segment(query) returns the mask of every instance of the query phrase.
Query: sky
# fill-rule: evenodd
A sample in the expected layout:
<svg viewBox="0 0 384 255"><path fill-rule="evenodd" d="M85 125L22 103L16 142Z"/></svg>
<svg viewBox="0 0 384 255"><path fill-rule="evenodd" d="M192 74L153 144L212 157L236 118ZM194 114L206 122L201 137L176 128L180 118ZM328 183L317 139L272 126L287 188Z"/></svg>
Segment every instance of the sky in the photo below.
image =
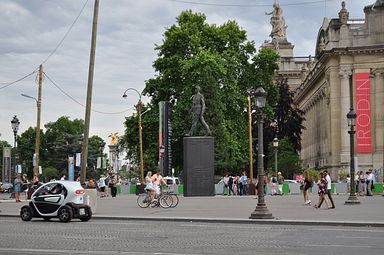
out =
<svg viewBox="0 0 384 255"><path fill-rule="evenodd" d="M6 140L13 146L13 133L10 122L15 114L20 121L19 134L36 125L36 102L32 99L20 96L24 94L37 98L37 72L39 65L43 63L43 70L46 75L43 81L42 98L41 128L48 122L53 122L62 116L68 116L71 120L85 118L85 110L90 52L94 0L0 0L0 140ZM140 97L132 89L127 92L128 98L121 98L127 88L134 88L140 92L144 89L145 81L157 75L152 66L157 56L155 45L161 44L165 30L176 23L176 18L184 9L204 13L209 24L221 25L229 20L236 20L239 25L247 31L248 40L253 40L258 49L271 33L270 17L264 13L272 11L273 0L100 0L92 101L92 108L90 126L90 136L97 135L110 144L109 134L116 132L123 136L125 116L131 116L135 111L134 106ZM317 33L322 24L324 17L337 18L341 7L341 0L279 0L287 26L287 38L294 46L294 56L314 56ZM364 19L363 7L372 4L376 0L345 0L350 19ZM149 102L148 98L143 97L143 102Z"/></svg>

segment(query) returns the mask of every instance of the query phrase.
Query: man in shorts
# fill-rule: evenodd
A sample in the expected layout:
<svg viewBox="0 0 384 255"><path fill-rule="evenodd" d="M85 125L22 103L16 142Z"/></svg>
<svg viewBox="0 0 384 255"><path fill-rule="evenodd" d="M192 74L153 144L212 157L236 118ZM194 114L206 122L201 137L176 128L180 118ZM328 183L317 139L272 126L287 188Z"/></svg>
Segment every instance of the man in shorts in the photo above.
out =
<svg viewBox="0 0 384 255"><path fill-rule="evenodd" d="M160 185L165 184L166 186L166 183L164 179L161 174L160 170L158 168L156 175L155 173L152 177L152 183L154 187L156 196L158 197L159 196L161 192L160 189Z"/></svg>

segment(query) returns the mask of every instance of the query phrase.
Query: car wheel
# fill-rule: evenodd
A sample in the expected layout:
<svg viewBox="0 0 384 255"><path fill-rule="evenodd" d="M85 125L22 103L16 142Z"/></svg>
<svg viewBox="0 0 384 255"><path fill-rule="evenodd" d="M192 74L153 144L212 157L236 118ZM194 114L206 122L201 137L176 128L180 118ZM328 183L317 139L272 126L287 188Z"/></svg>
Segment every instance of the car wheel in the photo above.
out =
<svg viewBox="0 0 384 255"><path fill-rule="evenodd" d="M26 205L22 207L20 211L20 216L23 221L29 221L31 220L33 216L33 212L30 206Z"/></svg>
<svg viewBox="0 0 384 255"><path fill-rule="evenodd" d="M64 205L59 209L58 214L59 220L66 223L71 221L73 217L73 212L71 207Z"/></svg>
<svg viewBox="0 0 384 255"><path fill-rule="evenodd" d="M51 218L52 217L43 217L44 221L49 221Z"/></svg>
<svg viewBox="0 0 384 255"><path fill-rule="evenodd" d="M86 204L83 208L85 209L85 215L83 215L79 216L79 218L80 220L86 222L84 221L88 221L90 220L92 216L92 212L91 208L87 205ZM81 209L80 207L79 211Z"/></svg>

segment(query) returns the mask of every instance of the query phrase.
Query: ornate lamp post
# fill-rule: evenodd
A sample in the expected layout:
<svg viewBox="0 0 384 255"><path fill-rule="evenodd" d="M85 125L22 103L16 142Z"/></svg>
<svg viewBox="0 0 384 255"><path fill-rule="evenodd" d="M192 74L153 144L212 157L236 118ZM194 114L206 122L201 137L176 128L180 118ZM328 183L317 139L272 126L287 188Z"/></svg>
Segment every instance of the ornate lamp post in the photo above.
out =
<svg viewBox="0 0 384 255"><path fill-rule="evenodd" d="M264 171L263 156L264 158L263 151L263 130L264 114L263 109L265 106L267 92L261 87L256 89L255 93L257 110L258 110L257 116L258 130L258 201L257 205L255 209L251 214L250 219L270 219L274 218L268 209L265 203L264 196L264 175L265 175Z"/></svg>
<svg viewBox="0 0 384 255"><path fill-rule="evenodd" d="M19 127L20 122L19 121L16 115L15 115L11 121L11 124L14 135L14 153L13 151L14 163L13 172L15 175L17 170L16 165L17 167L16 160L16 154L17 138L17 134ZM13 181L12 174L12 169L11 171L10 178L11 182Z"/></svg>
<svg viewBox="0 0 384 255"><path fill-rule="evenodd" d="M354 161L355 152L354 147L355 149L354 140L354 136L355 132L354 128L356 124L356 114L352 107L347 115L348 125L351 129L347 132L350 134L350 194L348 198L345 202L346 205L360 204L360 202L357 197L355 191L355 183L354 179L355 173L355 159Z"/></svg>
<svg viewBox="0 0 384 255"><path fill-rule="evenodd" d="M137 105L136 106L138 116L138 120L139 138L140 156L140 167L141 179L141 183L144 183L144 173L143 154L142 136L142 132L141 113L141 98L142 94L137 90L133 88L127 88L123 95L123 98L126 98L127 96L126 92L130 90L132 90L136 92L139 96L139 100Z"/></svg>
<svg viewBox="0 0 384 255"><path fill-rule="evenodd" d="M273 144L272 142L274 150L275 164L275 175L277 179L277 154L279 143L279 141L277 137L275 136L274 140L273 138Z"/></svg>

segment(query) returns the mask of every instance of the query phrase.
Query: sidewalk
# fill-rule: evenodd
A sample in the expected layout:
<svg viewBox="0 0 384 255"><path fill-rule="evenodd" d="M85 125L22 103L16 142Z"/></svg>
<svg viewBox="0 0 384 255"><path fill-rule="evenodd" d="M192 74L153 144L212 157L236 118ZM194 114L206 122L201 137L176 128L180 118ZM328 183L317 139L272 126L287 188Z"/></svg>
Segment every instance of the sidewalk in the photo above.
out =
<svg viewBox="0 0 384 255"><path fill-rule="evenodd" d="M307 206L303 205L303 199L302 195L266 196L265 200L268 208L275 218L271 220L260 220L248 219L251 214L254 210L257 204L257 200L255 196L234 196L196 197L180 197L179 205L175 208L139 208L136 203L137 195L119 195L115 198L110 197L102 198L97 198L97 206L94 210L93 219L105 219L152 220L187 221L210 222L264 223L273 224L290 224L323 225L366 226L384 227L384 197L380 195L369 197L358 197L361 205L343 205L349 195L333 195L336 207L335 209L325 209L325 205L320 209L316 209L311 206ZM18 217L21 206L28 202L17 203L13 200L4 200L4 196L0 195L0 217ZM318 195L311 195L312 205L318 200Z"/></svg>

